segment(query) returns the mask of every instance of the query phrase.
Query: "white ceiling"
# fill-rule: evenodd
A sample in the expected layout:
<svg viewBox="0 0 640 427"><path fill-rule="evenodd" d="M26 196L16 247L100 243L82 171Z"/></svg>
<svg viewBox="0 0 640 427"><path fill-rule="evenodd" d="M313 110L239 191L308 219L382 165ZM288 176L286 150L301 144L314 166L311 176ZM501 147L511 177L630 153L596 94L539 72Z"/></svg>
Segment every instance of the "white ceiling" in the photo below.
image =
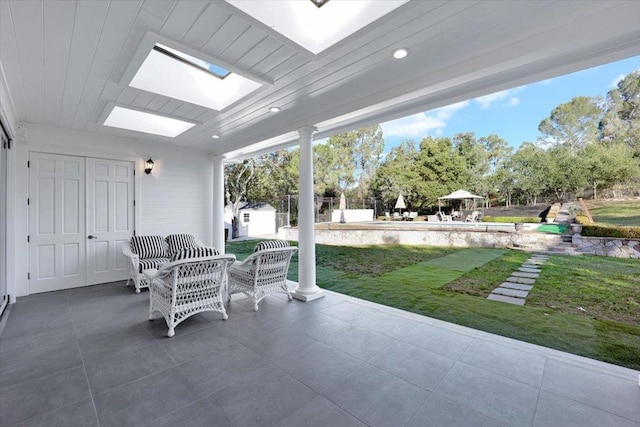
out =
<svg viewBox="0 0 640 427"><path fill-rule="evenodd" d="M321 136L446 105L463 100L640 54L640 1L411 1L315 56L226 2L194 0L62 1L0 0L0 59L20 123L30 123L140 139L203 149L218 154L234 151L234 157L287 145L296 138L294 130L305 125L316 125ZM130 63L140 56L140 46L150 35L184 48L187 53L228 65L229 69L267 83L262 88L219 112L196 105L129 87L126 79ZM193 128L175 138L158 137L101 125L114 104L198 123ZM410 48L409 57L395 61L390 54L397 47ZM275 115L267 109L276 105L283 110ZM211 134L222 136L214 141Z"/></svg>

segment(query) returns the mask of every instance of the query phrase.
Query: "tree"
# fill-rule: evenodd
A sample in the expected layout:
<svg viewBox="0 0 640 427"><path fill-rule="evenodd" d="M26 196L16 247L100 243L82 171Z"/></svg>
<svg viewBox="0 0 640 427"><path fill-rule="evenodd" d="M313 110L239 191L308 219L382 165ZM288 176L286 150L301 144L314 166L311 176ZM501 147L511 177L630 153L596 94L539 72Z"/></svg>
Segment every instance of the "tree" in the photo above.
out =
<svg viewBox="0 0 640 427"><path fill-rule="evenodd" d="M420 142L420 149L416 161L415 170L418 176L418 181L415 191L421 206L434 206L437 202L438 198L462 187L469 182L470 174L466 161L455 148L451 139L447 138L437 138L427 137Z"/></svg>
<svg viewBox="0 0 640 427"><path fill-rule="evenodd" d="M230 164L225 166L225 177L226 197L228 201L232 206L233 211L232 228L232 238L238 237L238 218L241 201L247 201L247 196L251 187L256 181L256 159L248 159L239 164Z"/></svg>
<svg viewBox="0 0 640 427"><path fill-rule="evenodd" d="M567 200L570 194L579 195L588 183L584 172L585 168L584 156L573 154L568 147L561 146L552 148L547 151L547 168L546 173L549 181L549 188L555 195L558 201L563 202Z"/></svg>
<svg viewBox="0 0 640 427"><path fill-rule="evenodd" d="M418 154L414 141L404 141L399 145L391 149L378 168L372 180L371 187L374 197L384 200L387 204L392 205L400 193L406 196L405 201L409 206L413 206L414 198L413 191L417 181L417 175L414 170L415 164Z"/></svg>
<svg viewBox="0 0 640 427"><path fill-rule="evenodd" d="M593 199L597 199L597 191L599 187L612 187L638 178L640 174L640 168L637 162L633 157L631 148L622 142L615 143L599 143L590 145L584 150L585 166L584 168L586 180L593 190Z"/></svg>
<svg viewBox="0 0 640 427"><path fill-rule="evenodd" d="M598 135L598 124L603 114L602 110L598 105L598 99L581 96L573 98L570 102L562 104L553 109L550 116L542 120L538 128L544 136L540 143L548 144L553 147L560 146L564 146L568 148L570 152L574 154L596 139Z"/></svg>
<svg viewBox="0 0 640 427"><path fill-rule="evenodd" d="M512 156L509 167L513 172L514 187L510 190L519 189L526 195L530 202L536 203L538 198L550 185L550 176L548 172L549 164L549 157L544 149L529 142L524 142ZM510 175L503 173L503 180Z"/></svg>
<svg viewBox="0 0 640 427"><path fill-rule="evenodd" d="M606 111L603 118L599 124L599 128L602 140L608 142L621 142L628 145L633 151L635 157L640 158L640 71L636 71L624 77L618 84L616 88L608 92L606 104Z"/></svg>

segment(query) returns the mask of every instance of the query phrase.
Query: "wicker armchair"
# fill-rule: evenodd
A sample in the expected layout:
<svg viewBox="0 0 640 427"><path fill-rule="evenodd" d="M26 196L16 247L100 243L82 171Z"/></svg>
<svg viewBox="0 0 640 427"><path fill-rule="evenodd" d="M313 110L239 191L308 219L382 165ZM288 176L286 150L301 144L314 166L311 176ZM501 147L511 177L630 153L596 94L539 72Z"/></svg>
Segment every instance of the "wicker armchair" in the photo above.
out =
<svg viewBox="0 0 640 427"><path fill-rule="evenodd" d="M207 248L196 236L184 234L174 234L165 238L161 236L133 236L131 240L123 243L122 248L123 255L128 258L129 274L126 285L132 281L134 285L136 293L140 293L141 289L149 287L149 281L142 271L149 269L159 269L162 265L171 261L171 256L182 249L189 248Z"/></svg>
<svg viewBox="0 0 640 427"><path fill-rule="evenodd" d="M258 244L253 253L242 262L233 264L229 271L229 300L234 293L242 293L249 297L254 304L254 310L258 312L258 303L266 296L273 293L285 293L290 301L292 297L287 286L287 273L292 256L297 252L297 247L290 247L287 241L266 241Z"/></svg>
<svg viewBox="0 0 640 427"><path fill-rule="evenodd" d="M163 315L168 327L167 337L173 337L175 333L175 327L190 316L205 311L216 311L221 313L224 320L228 318L224 306L223 294L227 284L227 277L229 266L236 260L234 255L217 255L213 256L194 258L188 258L172 262L164 265L157 270L145 270L150 279L150 297L149 316L150 320L154 319L153 315L156 310Z"/></svg>

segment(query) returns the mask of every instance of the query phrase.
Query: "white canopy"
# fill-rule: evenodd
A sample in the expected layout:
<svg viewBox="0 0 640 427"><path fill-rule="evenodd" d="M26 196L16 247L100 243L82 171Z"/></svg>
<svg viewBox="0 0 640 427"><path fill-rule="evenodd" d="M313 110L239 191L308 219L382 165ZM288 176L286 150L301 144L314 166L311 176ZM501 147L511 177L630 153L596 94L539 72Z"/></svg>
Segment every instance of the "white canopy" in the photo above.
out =
<svg viewBox="0 0 640 427"><path fill-rule="evenodd" d="M450 194L442 197L439 197L439 199L480 199L484 198L484 197L472 194L467 191L463 190L457 190Z"/></svg>
<svg viewBox="0 0 640 427"><path fill-rule="evenodd" d="M406 207L402 194L399 194L398 198L395 205L394 209L406 209Z"/></svg>
<svg viewBox="0 0 640 427"><path fill-rule="evenodd" d="M339 206L339 210L345 210L346 208L346 199L343 191L340 196Z"/></svg>

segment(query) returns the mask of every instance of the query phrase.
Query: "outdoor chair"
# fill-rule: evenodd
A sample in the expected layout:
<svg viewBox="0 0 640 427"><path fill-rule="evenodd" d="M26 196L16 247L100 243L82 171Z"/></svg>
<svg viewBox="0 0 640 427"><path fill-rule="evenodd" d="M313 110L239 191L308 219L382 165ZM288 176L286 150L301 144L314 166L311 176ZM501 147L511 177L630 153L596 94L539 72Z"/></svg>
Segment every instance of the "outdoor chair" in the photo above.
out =
<svg viewBox="0 0 640 427"><path fill-rule="evenodd" d="M400 212L393 212L392 219L394 221L402 220L402 216L398 213Z"/></svg>
<svg viewBox="0 0 640 427"><path fill-rule="evenodd" d="M205 311L214 311L222 313L223 321L228 319L225 309L223 296L226 290L229 266L236 260L234 255L215 255L204 257L177 259L158 268L160 269L144 270L150 281L150 294L149 319L153 320L155 311L161 312L168 327L167 337L173 337L175 333L175 327L190 316ZM183 251L174 258L186 256Z"/></svg>
<svg viewBox="0 0 640 427"><path fill-rule="evenodd" d="M444 214L444 213L440 211L435 214L439 216L440 221L447 222L451 222L452 220L452 219L451 215Z"/></svg>
<svg viewBox="0 0 640 427"><path fill-rule="evenodd" d="M285 293L290 301L292 298L287 285L287 273L292 256L297 252L297 248L289 246L289 242L282 240L263 241L257 244L252 254L243 261L232 265L229 271L229 301L234 293L244 293L254 303L254 311L258 311L258 303L265 297L273 293Z"/></svg>
<svg viewBox="0 0 640 427"><path fill-rule="evenodd" d="M473 211L469 216L468 214L465 220L467 222L478 222L480 221L481 213L478 211Z"/></svg>
<svg viewBox="0 0 640 427"><path fill-rule="evenodd" d="M127 287L132 280L137 294L142 290L140 289L149 287L149 283L146 277L142 272L148 269L159 269L162 265L171 261L171 257L176 253L185 249L196 249L207 248L197 237L187 234L174 234L166 237L158 236L133 236L130 241L124 242L122 246L122 252L124 256L128 258L129 270L129 276L127 280ZM216 249L208 248L212 250L205 253L199 252L194 252L191 257L202 255L209 255Z"/></svg>

